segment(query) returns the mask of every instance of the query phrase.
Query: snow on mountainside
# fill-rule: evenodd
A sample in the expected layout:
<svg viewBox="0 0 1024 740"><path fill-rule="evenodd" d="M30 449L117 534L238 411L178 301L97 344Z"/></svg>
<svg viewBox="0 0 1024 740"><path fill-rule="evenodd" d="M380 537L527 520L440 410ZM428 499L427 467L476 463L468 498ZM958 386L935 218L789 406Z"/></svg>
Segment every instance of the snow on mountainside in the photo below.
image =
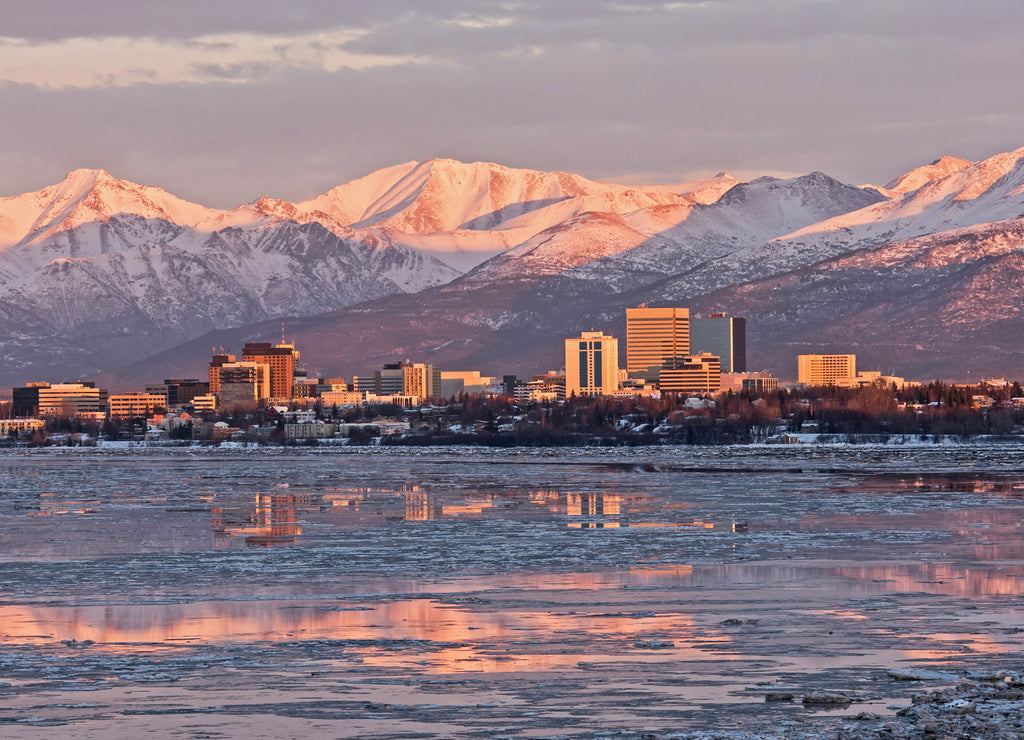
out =
<svg viewBox="0 0 1024 740"><path fill-rule="evenodd" d="M741 182L724 171L711 178L680 183L666 188L671 192L681 195L690 195L697 204L708 205L717 201L729 190Z"/></svg>
<svg viewBox="0 0 1024 740"><path fill-rule="evenodd" d="M50 378L74 374L90 374L137 359L217 328L244 325L269 318L308 315L396 293L418 291L433 284L426 279L449 280L459 274L408 247L383 243L369 247L360 241L347 242L318 225L287 222L264 228L222 230L206 235L186 231L164 242L150 241L89 257L59 257L48 261L34 272L31 280L9 284L0 295L0 315L26 310L44 325L41 333L26 336L21 325L0 329L0 355L6 374L2 383L25 382L8 376L29 374L38 363L32 359L41 345L79 347L78 362L44 370ZM95 223L65 233L71 243L95 231ZM116 232L121 219L114 216L103 227Z"/></svg>
<svg viewBox="0 0 1024 740"><path fill-rule="evenodd" d="M489 163L468 164L446 159L435 159L419 164L368 208L362 219L352 224L356 229L372 225L417 234L466 230L498 230L508 221L564 201L574 200L574 212L593 211L623 213L654 205L683 202L683 197L663 188L622 186L590 181L576 175L512 169Z"/></svg>
<svg viewBox="0 0 1024 740"><path fill-rule="evenodd" d="M1024 153L1024 148L997 156L959 168L959 160L944 158L946 165L931 171L939 177L911 191L827 218L718 258L695 271L672 280L661 288L660 296L702 294L733 283L753 280L795 269L859 250L958 229L965 229L1024 216ZM897 179L894 183L914 181L925 167ZM725 204L729 194L717 205Z"/></svg>
<svg viewBox="0 0 1024 740"><path fill-rule="evenodd" d="M1019 217L1024 214L1024 147L1015 151L997 155L983 161L964 166L873 206L805 227L784 237L789 241L813 241L835 254L835 244L840 250L890 242L955 228Z"/></svg>
<svg viewBox="0 0 1024 740"><path fill-rule="evenodd" d="M1018 217L1024 217L1024 148L975 163L947 156L895 178L886 188L854 188L819 172L783 180L764 177L744 184L724 174L698 182L642 187L600 183L567 173L549 173L443 159L396 164L297 204L265 197L227 211L186 202L160 189L120 181L99 170L77 170L56 186L0 200L0 364L5 372L0 384L94 372L134 360L210 330L285 317L317 316L319 352L373 342L407 354L417 348L463 347L461 358L482 358L497 350L489 332L505 341L526 331L544 347L558 347L568 316L601 328L619 314L619 301L700 305L702 295L732 295L740 306L741 284L764 285L790 274L811 274L870 252L876 264L841 268L869 301L881 299L869 282L894 268L907 278L897 289L914 294L913 276L943 258L944 281L970 267L973 285L984 286L989 262L1001 264L1003 284L1021 258ZM934 245L918 262L885 264L924 238Z"/></svg>
<svg viewBox="0 0 1024 740"><path fill-rule="evenodd" d="M877 192L844 184L822 173L816 172L804 176L783 180L765 177L736 186L727 192L715 203L694 208L687 219L661 235L674 241L685 241L708 248L710 258L718 253L727 254L747 246L759 244L798 228L841 214L859 209L884 199Z"/></svg>
<svg viewBox="0 0 1024 740"><path fill-rule="evenodd" d="M633 249L650 240L650 236L631 227L626 217L611 213L586 212L548 229L510 250L488 261L467 275L466 281L558 275L584 264ZM669 246L667 240L661 240L663 248Z"/></svg>
<svg viewBox="0 0 1024 740"><path fill-rule="evenodd" d="M414 292L452 280L461 273L414 248L332 224L332 230L301 217L294 205L266 198L231 211L219 211L183 201L161 190L117 180L101 170L71 172L62 183L33 193L0 200L0 223L4 240L0 253L0 316L33 315L33 322L19 321L0 327L0 355L5 373L0 384L25 382L24 374L41 364L49 378L91 373L163 349L218 327L243 325L267 318L314 314L395 293ZM68 350L62 367L52 367L52 353L41 345Z"/></svg>
<svg viewBox="0 0 1024 740"><path fill-rule="evenodd" d="M704 306L725 305L748 318L748 326L760 327L753 336L758 363L784 374L795 371L794 356L815 346L821 351L856 351L859 368L896 370L898 374L916 378L963 377L965 371L1018 377L1024 366L1024 322L1020 318L1024 300L1024 218L961 228L857 251L808 267L742 285L730 286L703 299Z"/></svg>
<svg viewBox="0 0 1024 740"><path fill-rule="evenodd" d="M508 168L490 163L464 163L448 159L434 159L413 166L365 209L351 227L364 232L384 235L393 242L406 244L429 253L458 269L468 270L490 258L576 216L590 211L622 215L654 206L690 206L713 201L738 182L724 173L706 180L662 186L625 186L592 181L573 174ZM327 194L299 206L336 212Z"/></svg>
<svg viewBox="0 0 1024 740"><path fill-rule="evenodd" d="M159 188L139 185L114 178L104 171L80 169L70 172L62 182L33 193L0 199L0 250L23 241L41 242L51 236L87 223L105 220L113 215L129 213L146 218L154 218L178 225L193 226L218 211L180 199Z"/></svg>
<svg viewBox="0 0 1024 740"><path fill-rule="evenodd" d="M963 169L973 164L971 161L949 156L944 156L930 164L910 171L896 178L879 190L890 196L894 194L902 194L915 190L932 181Z"/></svg>
<svg viewBox="0 0 1024 740"><path fill-rule="evenodd" d="M873 190L845 185L821 173L784 180L765 178L734 186L711 205L649 207L616 219L590 220L580 238L576 238L570 221L556 227L480 266L471 275L471 279L564 273L577 279L604 280L617 289L679 273L687 273L750 248L759 247L769 240L803 226L878 202L883 197ZM735 275L716 266L714 272L724 281Z"/></svg>
<svg viewBox="0 0 1024 740"><path fill-rule="evenodd" d="M295 204L300 211L307 214L323 213L339 224L350 225L362 220L371 212L374 204L419 166L417 162L411 161L402 164L382 169L334 188L310 200Z"/></svg>

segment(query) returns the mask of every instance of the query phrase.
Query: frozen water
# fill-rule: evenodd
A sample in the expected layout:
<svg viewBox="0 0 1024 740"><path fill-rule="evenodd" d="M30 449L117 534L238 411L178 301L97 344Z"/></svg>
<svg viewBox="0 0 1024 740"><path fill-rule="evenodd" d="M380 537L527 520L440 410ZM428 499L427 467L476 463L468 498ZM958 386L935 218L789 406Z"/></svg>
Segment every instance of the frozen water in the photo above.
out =
<svg viewBox="0 0 1024 740"><path fill-rule="evenodd" d="M757 736L793 720L800 732L831 731L863 712L859 727L891 721L913 692L964 676L1019 670L1024 622L1024 450L921 446L912 448L546 450L412 449L256 450L160 449L5 451L0 457L0 721L4 736L136 736L142 732L259 737L552 737L672 735L718 731ZM844 695L851 703L803 703L815 695ZM765 702L766 694L793 693L794 701Z"/></svg>

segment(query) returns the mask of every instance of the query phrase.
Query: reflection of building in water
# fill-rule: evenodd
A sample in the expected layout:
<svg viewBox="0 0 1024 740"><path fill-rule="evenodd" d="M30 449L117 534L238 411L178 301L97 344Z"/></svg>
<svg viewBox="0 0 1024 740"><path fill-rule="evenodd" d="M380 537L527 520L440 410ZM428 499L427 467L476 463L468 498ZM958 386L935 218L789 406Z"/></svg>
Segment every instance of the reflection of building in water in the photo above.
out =
<svg viewBox="0 0 1024 740"><path fill-rule="evenodd" d="M359 488L333 489L322 495L323 511L331 513L333 519L339 523L364 524L375 522L436 520L444 517L447 508L437 494L426 491L417 485L391 489Z"/></svg>
<svg viewBox="0 0 1024 740"><path fill-rule="evenodd" d="M220 536L244 536L246 546L270 546L295 543L297 537L302 531L296 519L296 499L294 495L281 493L257 493L254 507L240 507L235 509L215 508L211 510L213 531Z"/></svg>
<svg viewBox="0 0 1024 740"><path fill-rule="evenodd" d="M434 495L415 487L414 489L405 493L405 520L410 521L423 521L437 519L441 519L443 515L443 504Z"/></svg>
<svg viewBox="0 0 1024 740"><path fill-rule="evenodd" d="M570 493L565 495L566 513L569 518L568 526L572 528L617 528L621 526L621 497L617 494L609 494L601 492L590 492L588 493Z"/></svg>
<svg viewBox="0 0 1024 740"><path fill-rule="evenodd" d="M567 527L585 529L667 527L705 529L715 529L715 523L701 519L681 520L678 513L671 514L661 505L652 508L651 503L654 499L632 495L625 497L618 493L602 492L566 493L555 490L534 490L529 492L529 499L531 504L568 517ZM666 507L671 510L689 508L691 504L681 503ZM733 532L745 531L746 523L734 523Z"/></svg>

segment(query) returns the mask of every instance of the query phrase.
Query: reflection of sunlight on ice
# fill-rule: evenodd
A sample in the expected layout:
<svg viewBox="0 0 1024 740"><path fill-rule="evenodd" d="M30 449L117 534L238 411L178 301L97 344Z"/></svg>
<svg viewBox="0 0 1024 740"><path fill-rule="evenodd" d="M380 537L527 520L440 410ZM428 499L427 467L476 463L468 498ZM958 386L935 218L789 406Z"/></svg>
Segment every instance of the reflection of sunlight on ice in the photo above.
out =
<svg viewBox="0 0 1024 740"><path fill-rule="evenodd" d="M988 569L960 567L947 563L928 564L903 563L897 564L864 565L839 567L835 571L839 576L857 581L869 581L888 592L922 592L963 596L1008 596L1024 594L1024 578L1019 577L1020 566L1015 566L1012 572L994 572Z"/></svg>
<svg viewBox="0 0 1024 740"><path fill-rule="evenodd" d="M658 662L705 657L704 646L728 642L728 637L695 629L692 619L681 613L587 611L584 607L553 612L522 606L464 606L423 599L368 604L329 600L317 601L198 602L177 604L44 607L0 606L0 621L5 626L2 641L8 645L51 644L60 641L93 642L89 650L120 653L225 644L339 642L333 649L336 656L359 657L369 665L390 666L415 663L432 672L529 670L573 666L580 662L628 659L633 662ZM643 649L653 636L668 649ZM716 653L717 659L729 659L726 654Z"/></svg>
<svg viewBox="0 0 1024 740"><path fill-rule="evenodd" d="M848 609L837 608L832 609L812 610L805 613L813 615L827 617L839 620L865 620L870 618L868 615Z"/></svg>
<svg viewBox="0 0 1024 740"><path fill-rule="evenodd" d="M905 639L923 640L941 645L954 644L960 646L961 652L970 653L979 653L989 655L998 655L1007 652L1007 643L995 641L990 634L974 633L942 633L916 632L916 633L904 635ZM936 654L941 653L941 647L934 650L924 649L907 649L908 656L915 659L932 659L945 656Z"/></svg>

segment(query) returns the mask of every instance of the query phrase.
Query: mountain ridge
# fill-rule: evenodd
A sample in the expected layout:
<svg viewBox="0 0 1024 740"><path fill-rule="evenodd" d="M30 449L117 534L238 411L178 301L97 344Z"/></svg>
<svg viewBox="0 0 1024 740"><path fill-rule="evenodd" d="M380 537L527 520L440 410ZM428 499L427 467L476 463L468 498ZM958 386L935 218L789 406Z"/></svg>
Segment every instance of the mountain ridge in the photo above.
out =
<svg viewBox="0 0 1024 740"><path fill-rule="evenodd" d="M787 276L820 271L859 275L892 269L910 281L898 290L911 296L919 289L909 275L929 270L978 269L976 286L984 284L985 269L1012 271L1020 244L1016 219L1024 215L1024 152L1023 148L975 162L946 156L896 177L885 187L846 185L819 171L788 179L760 178L744 183L725 175L674 185L621 186L576 176L441 159L395 164L296 204L265 196L225 211L191 203L160 189L117 180L102 170L75 170L57 185L0 200L0 353L4 360L3 383L112 371L213 331L247 332L285 317L296 326L296 337L319 344L306 355L327 373L343 351L359 346L365 363L421 352L437 361L510 362L496 346L505 342L533 362L554 353L566 332L592 326L616 328L628 302L751 306L739 298ZM914 240L931 237L948 240L919 264L906 266L897 258ZM784 319L781 325L806 337L813 327ZM870 269L840 260L874 254ZM774 345L791 346L785 335L772 330ZM751 330L771 314L751 312ZM993 321L1017 321L1004 310Z"/></svg>

